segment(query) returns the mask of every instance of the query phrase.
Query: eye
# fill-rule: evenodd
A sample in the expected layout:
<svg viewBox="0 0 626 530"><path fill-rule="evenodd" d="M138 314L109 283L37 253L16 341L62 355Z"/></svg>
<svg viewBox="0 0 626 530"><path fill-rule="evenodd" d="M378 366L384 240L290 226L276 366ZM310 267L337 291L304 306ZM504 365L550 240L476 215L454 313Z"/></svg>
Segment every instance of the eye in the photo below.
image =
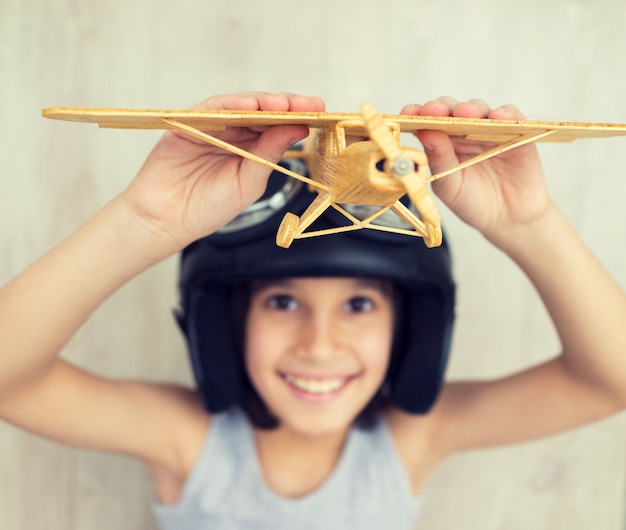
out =
<svg viewBox="0 0 626 530"><path fill-rule="evenodd" d="M373 309L374 305L373 301L369 298L364 296L358 296L350 299L344 306L345 310L351 313L362 313L371 311Z"/></svg>
<svg viewBox="0 0 626 530"><path fill-rule="evenodd" d="M277 294L269 297L267 301L267 306L271 309L282 311L293 311L297 309L298 305L297 301L291 296L283 294Z"/></svg>

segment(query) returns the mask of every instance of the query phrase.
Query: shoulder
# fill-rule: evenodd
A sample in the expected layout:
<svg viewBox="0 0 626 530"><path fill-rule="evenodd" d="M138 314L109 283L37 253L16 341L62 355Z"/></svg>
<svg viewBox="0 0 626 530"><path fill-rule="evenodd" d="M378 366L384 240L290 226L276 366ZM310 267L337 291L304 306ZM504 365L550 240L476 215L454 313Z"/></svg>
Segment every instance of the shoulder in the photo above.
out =
<svg viewBox="0 0 626 530"><path fill-rule="evenodd" d="M517 373L491 380L452 382L445 384L433 409L427 415L413 415L394 409L389 412L388 419L394 440L410 475L418 482L428 476L443 459L456 452L523 442L559 433L598 420L618 411L620 407L605 394L575 375L561 356Z"/></svg>
<svg viewBox="0 0 626 530"><path fill-rule="evenodd" d="M218 498L224 490L223 485L235 476L248 480L252 462L256 457L251 424L245 414L235 406L226 411L210 416L201 411L202 419L192 419L178 434L178 441L173 443L173 450L167 452L169 458L146 463L151 473L160 504L167 505L180 502L189 495L195 495L198 491L218 493ZM210 486L207 491L208 481L210 477Z"/></svg>
<svg viewBox="0 0 626 530"><path fill-rule="evenodd" d="M115 380L90 373L62 360L57 360L43 376L24 384L10 395L4 394L0 404L0 416L8 422L38 435L69 445L85 449L129 455L142 461L153 471L183 478L193 466L209 428L210 418L204 411L194 390L181 385L124 380Z"/></svg>

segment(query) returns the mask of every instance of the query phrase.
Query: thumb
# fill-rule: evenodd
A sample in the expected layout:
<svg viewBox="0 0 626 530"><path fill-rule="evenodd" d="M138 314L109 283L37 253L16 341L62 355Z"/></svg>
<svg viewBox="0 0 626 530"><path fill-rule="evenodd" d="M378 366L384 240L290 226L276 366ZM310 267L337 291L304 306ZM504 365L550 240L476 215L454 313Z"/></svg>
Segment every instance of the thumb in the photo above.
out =
<svg viewBox="0 0 626 530"><path fill-rule="evenodd" d="M275 163L279 161L283 156L284 152L297 142L307 137L309 133L308 127L303 125L283 125L271 127L262 133L256 143L252 152L256 155Z"/></svg>
<svg viewBox="0 0 626 530"><path fill-rule="evenodd" d="M459 160L456 154L452 141L448 135L439 131L420 131L416 134L421 142L428 159L429 166L432 176L436 174L454 167L459 164ZM458 194L461 184L460 173L455 173L438 180L433 181L431 185L432 189L439 198L449 207L453 207L453 203Z"/></svg>
<svg viewBox="0 0 626 530"><path fill-rule="evenodd" d="M435 174L453 167L459 164L452 141L448 135L439 131L431 131L426 130L419 131L416 135L421 142L428 159L428 163L432 174Z"/></svg>
<svg viewBox="0 0 626 530"><path fill-rule="evenodd" d="M308 127L297 125L284 125L279 126L273 126L262 132L254 145L250 149L251 154L273 163L278 163L289 148L295 143L307 137L309 133ZM251 160L244 159L241 168L241 177L245 188L254 200L261 196L267 184L267 180L271 172L271 168Z"/></svg>

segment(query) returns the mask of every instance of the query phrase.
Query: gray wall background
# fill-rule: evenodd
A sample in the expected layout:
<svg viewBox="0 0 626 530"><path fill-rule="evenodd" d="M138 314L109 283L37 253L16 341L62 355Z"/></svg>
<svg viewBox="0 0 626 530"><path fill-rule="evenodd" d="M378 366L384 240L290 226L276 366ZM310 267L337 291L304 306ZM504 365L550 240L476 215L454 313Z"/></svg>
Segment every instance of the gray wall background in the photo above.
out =
<svg viewBox="0 0 626 530"><path fill-rule="evenodd" d="M130 181L160 132L99 130L94 126L42 120L39 109L48 105L159 108L184 108L214 93L257 89L322 95L331 111L356 112L364 101L384 112L395 113L406 103L423 101L445 94L464 99L481 96L495 106L513 101L533 119L626 122L626 71L624 67L626 4L617 0L483 1L388 0L384 2L274 0L270 1L58 0L0 0L0 279L3 283L74 229ZM462 454L447 461L428 485L426 513L418 529L623 529L626 492L626 423L623 415L552 439L499 449ZM141 466L130 459L67 448L1 424L0 429L0 529L154 529L149 507L150 489ZM558 341L533 290L514 265L443 210L454 251L459 288L458 324L449 374L451 378L500 376L555 355ZM148 271L110 298L71 342L63 355L86 367L111 376L191 381L182 343L169 312L176 303L175 258ZM621 286L626 287L624 138L540 146L550 192Z"/></svg>

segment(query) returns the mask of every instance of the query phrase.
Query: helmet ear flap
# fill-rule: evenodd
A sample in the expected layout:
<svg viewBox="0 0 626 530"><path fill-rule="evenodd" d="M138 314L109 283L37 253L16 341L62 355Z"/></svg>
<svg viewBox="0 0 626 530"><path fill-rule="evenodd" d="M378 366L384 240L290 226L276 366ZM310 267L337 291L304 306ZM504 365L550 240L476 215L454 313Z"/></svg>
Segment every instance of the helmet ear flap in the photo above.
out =
<svg viewBox="0 0 626 530"><path fill-rule="evenodd" d="M207 292L202 290L189 292L185 309L174 313L186 339L199 395L206 410L212 413L222 412L238 402L241 394L240 361L235 352L234 335L231 331L232 323L230 312L224 309L230 306L230 288L220 287Z"/></svg>
<svg viewBox="0 0 626 530"><path fill-rule="evenodd" d="M177 324L179 329L186 338L187 335L187 329L185 316L184 311L180 308L176 308L172 310L172 314Z"/></svg>
<svg viewBox="0 0 626 530"><path fill-rule="evenodd" d="M416 414L428 412L435 402L442 385L449 354L451 335L454 317L452 308L446 308L441 296L433 291L408 294L410 298L404 305L403 314L399 317L404 320L403 333L396 345L405 353L400 359L390 378L390 399L393 404L407 412Z"/></svg>

